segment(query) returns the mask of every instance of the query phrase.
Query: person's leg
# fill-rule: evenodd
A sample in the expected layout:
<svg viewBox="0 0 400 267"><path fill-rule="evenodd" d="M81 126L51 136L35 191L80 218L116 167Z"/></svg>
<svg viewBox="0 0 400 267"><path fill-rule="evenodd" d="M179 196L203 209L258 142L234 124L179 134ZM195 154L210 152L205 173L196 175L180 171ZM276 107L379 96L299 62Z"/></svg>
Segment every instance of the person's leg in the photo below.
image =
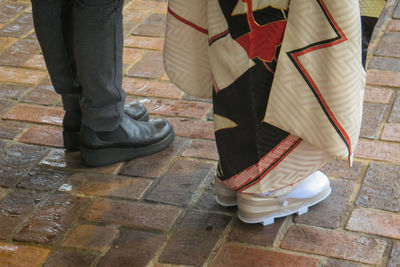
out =
<svg viewBox="0 0 400 267"><path fill-rule="evenodd" d="M66 112L64 117L63 124L64 146L70 150L77 150L79 147L79 141L80 119L81 115L80 108L80 89L79 84L76 78L74 62L72 51L68 46L70 34L70 21L72 2L65 0L32 0L32 9L35 31L40 44L51 80L56 92L61 94L64 108Z"/></svg>
<svg viewBox="0 0 400 267"><path fill-rule="evenodd" d="M124 103L126 94L122 88L122 63L123 41L122 16L123 0L75 0L73 11L73 47L78 79L82 87L82 97L81 106L82 112L81 145L81 155L85 164L92 166L99 166L130 159L159 151L167 147L174 140L174 133L170 124L164 120L151 120L147 122L134 121L124 111Z"/></svg>
<svg viewBox="0 0 400 267"><path fill-rule="evenodd" d="M82 111L82 121L84 125L95 131L112 131L120 124L123 114L123 108L126 94L122 89L122 60L123 40L122 17L123 0L75 0L73 12L73 41L77 72L78 79L83 88L81 105Z"/></svg>
<svg viewBox="0 0 400 267"><path fill-rule="evenodd" d="M77 79L73 49L72 15L73 1L69 0L32 0L32 8L35 31L38 38L51 80L56 92L62 96L63 105L65 112L63 123L63 131L64 147L68 150L72 151L79 150L80 146L81 111L80 102L82 94L80 86ZM139 102L134 102L125 106L125 113L133 119L147 121L148 119L148 113L144 106Z"/></svg>

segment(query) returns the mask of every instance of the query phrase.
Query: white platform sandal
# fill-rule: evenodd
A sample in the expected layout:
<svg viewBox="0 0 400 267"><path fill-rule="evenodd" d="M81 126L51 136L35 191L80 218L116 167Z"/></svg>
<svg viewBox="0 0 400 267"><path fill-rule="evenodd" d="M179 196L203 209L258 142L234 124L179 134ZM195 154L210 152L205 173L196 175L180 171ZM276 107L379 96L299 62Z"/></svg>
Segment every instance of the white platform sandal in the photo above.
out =
<svg viewBox="0 0 400 267"><path fill-rule="evenodd" d="M226 207L235 206L237 205L237 193L233 190L232 190L225 185L217 178L215 178L215 181L214 186L216 191L216 195L215 198L216 202L222 206Z"/></svg>
<svg viewBox="0 0 400 267"><path fill-rule="evenodd" d="M247 223L261 223L264 225L268 225L273 224L275 218L284 217L296 213L300 215L308 212L308 208L324 200L331 193L331 189L328 177L320 171L317 171L302 181L297 184L292 188L284 188L276 191L266 196L249 194L237 194L237 201L239 210L238 215L239 219Z"/></svg>

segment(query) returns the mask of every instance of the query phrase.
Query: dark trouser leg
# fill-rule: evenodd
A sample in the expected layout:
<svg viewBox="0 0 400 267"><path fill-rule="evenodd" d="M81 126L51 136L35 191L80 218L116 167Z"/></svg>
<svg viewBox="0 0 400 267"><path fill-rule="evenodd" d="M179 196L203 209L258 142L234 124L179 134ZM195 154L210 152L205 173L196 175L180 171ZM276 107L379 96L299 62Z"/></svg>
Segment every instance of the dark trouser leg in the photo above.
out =
<svg viewBox="0 0 400 267"><path fill-rule="evenodd" d="M378 20L378 18L372 17L363 16L361 17L362 29L362 61L364 68L366 65L366 60L368 51L368 47L374 30L376 24Z"/></svg>
<svg viewBox="0 0 400 267"><path fill-rule="evenodd" d="M61 94L64 108L66 112L63 121L64 146L70 150L77 150L79 147L79 132L81 125L80 97L81 94L76 75L72 49L72 31L71 22L72 2L68 0L32 0L32 9L35 31L38 38L52 83L57 93Z"/></svg>
<svg viewBox="0 0 400 267"><path fill-rule="evenodd" d="M78 78L83 90L82 95L81 107L82 111L82 123L86 126L95 131L112 131L119 125L123 116L125 93L122 89L122 62L123 40L122 17L123 0L75 0L73 11L73 45Z"/></svg>

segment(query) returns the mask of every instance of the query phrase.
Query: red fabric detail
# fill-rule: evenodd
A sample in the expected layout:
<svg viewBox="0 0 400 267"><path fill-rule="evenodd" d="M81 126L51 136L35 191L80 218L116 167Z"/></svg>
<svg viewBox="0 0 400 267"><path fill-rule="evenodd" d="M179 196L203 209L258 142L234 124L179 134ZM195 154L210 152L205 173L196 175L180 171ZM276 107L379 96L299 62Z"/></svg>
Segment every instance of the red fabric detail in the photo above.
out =
<svg viewBox="0 0 400 267"><path fill-rule="evenodd" d="M203 34L208 34L208 30L201 27L185 19L174 12L169 8L168 9L168 13L169 13L177 19L187 25L195 29L200 32L205 33Z"/></svg>
<svg viewBox="0 0 400 267"><path fill-rule="evenodd" d="M322 44L315 46L309 48L292 54L296 62L302 71L309 81L315 92L317 93L318 97L331 118L339 130L346 140L348 144L349 154L349 158L352 150L350 139L348 135L344 129L340 124L329 107L311 76L300 62L299 57L311 52L324 48L333 46L348 40L344 33L333 18L326 6L323 0L319 0L323 9L324 9L327 15L337 31L339 32L341 38L333 42L329 43Z"/></svg>
<svg viewBox="0 0 400 267"><path fill-rule="evenodd" d="M247 16L250 29L250 32L236 39L236 40L246 51L250 59L258 58L264 61L271 62L274 58L276 53L276 49L282 42L284 33L286 26L286 20L272 22L261 26L256 23L254 19L252 8L252 0L242 0L247 3Z"/></svg>
<svg viewBox="0 0 400 267"><path fill-rule="evenodd" d="M246 189L246 188L259 182L265 177L265 175L275 167L297 146L293 147L294 144L299 141L300 138L294 135L290 135L287 137L272 150L268 153L259 161L255 164L249 167L238 174L227 179L222 181L225 185L234 190L239 188L247 184L253 180L259 177L265 170L269 168L273 165L273 167L264 175L259 180L243 189L239 190L240 192Z"/></svg>
<svg viewBox="0 0 400 267"><path fill-rule="evenodd" d="M216 35L209 39L209 44L210 44L216 40L218 38L228 33L229 32L228 28L227 30Z"/></svg>

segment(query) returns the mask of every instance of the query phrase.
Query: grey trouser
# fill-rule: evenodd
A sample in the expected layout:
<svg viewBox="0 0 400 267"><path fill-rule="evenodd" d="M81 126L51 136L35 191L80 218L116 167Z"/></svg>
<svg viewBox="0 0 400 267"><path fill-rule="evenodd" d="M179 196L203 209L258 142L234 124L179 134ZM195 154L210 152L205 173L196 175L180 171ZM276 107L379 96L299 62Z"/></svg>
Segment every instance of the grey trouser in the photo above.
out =
<svg viewBox="0 0 400 267"><path fill-rule="evenodd" d="M123 0L32 0L32 9L35 29L53 85L57 93L61 94L63 101L64 109L71 111L80 109L82 113L82 123L95 131L111 131L119 125L123 112L123 108L126 95L122 88L122 63L123 41L122 14Z"/></svg>

